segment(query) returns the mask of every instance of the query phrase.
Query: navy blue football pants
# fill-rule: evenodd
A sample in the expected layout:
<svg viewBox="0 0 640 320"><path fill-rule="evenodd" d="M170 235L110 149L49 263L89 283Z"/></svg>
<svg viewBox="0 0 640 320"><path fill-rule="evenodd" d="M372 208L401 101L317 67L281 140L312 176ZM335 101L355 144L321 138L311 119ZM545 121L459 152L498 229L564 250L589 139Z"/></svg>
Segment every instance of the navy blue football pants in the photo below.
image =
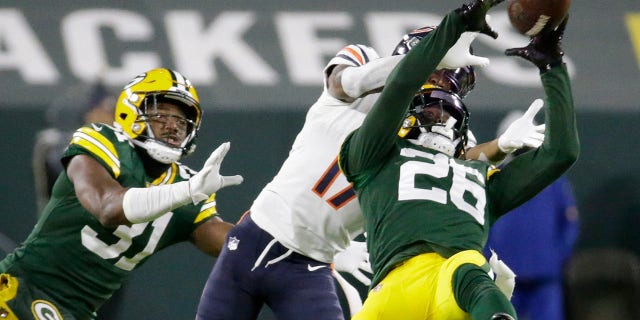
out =
<svg viewBox="0 0 640 320"><path fill-rule="evenodd" d="M323 319L344 319L329 264L317 261L288 249L275 240L271 235L260 228L251 220L250 215L246 214L239 223L230 230L223 249L214 266L205 285L198 307L197 320L210 320L214 319L227 320L233 319L240 320L257 319L263 304L268 305L278 320Z"/></svg>

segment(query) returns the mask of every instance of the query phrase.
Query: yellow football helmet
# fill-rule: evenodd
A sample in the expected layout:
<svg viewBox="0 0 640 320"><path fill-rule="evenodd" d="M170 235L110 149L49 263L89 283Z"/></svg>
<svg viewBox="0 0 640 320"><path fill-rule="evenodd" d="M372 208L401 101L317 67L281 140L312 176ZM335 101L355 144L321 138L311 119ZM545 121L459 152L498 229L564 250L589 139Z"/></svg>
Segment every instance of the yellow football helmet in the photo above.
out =
<svg viewBox="0 0 640 320"><path fill-rule="evenodd" d="M164 68L159 68L148 71L137 76L125 86L117 100L115 110L115 124L131 137L134 144L145 149L153 159L163 163L172 163L191 153L195 150L195 142L201 122L202 113L197 93L190 81L177 71ZM148 114L153 111L157 102L168 100L181 107L189 123L186 137L179 147L175 147L155 138L148 122Z"/></svg>

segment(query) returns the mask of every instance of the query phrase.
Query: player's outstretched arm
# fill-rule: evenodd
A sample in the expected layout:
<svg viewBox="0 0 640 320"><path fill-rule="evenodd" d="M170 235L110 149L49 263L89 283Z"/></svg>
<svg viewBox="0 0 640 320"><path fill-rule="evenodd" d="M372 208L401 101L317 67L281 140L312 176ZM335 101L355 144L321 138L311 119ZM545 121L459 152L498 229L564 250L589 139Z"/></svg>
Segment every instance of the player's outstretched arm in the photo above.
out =
<svg viewBox="0 0 640 320"><path fill-rule="evenodd" d="M465 154L465 159L475 159L488 162L495 164L505 159L507 155L516 151L522 148L538 148L544 140L545 124L535 125L534 120L536 113L543 107L543 102L540 98L534 101L523 115L510 123L506 130L497 138L491 141L475 146L469 149Z"/></svg>
<svg viewBox="0 0 640 320"><path fill-rule="evenodd" d="M466 31L484 31L491 30L486 23L485 16L488 10L503 0L471 0L469 4L465 5L449 14L442 20L437 29L431 32L407 53L390 75L380 96L360 127L347 139L340 156L342 169L347 175L357 174L371 167L376 166L394 144L399 129L406 114L407 109L416 92L434 71L449 49L455 45L461 35Z"/></svg>
<svg viewBox="0 0 640 320"><path fill-rule="evenodd" d="M500 197L496 197L492 203L495 213L503 214L531 198L566 172L576 162L580 149L570 78L567 69L562 60L563 52L561 48L561 41L567 21L566 18L557 29L545 29L531 39L527 47L508 49L505 54L521 57L531 62L540 69L542 83L545 91L545 122L546 130L543 143L537 150L518 156L506 166L502 170L488 186L489 192L500 193Z"/></svg>
<svg viewBox="0 0 640 320"><path fill-rule="evenodd" d="M346 102L352 102L371 93L376 93L381 91L390 73L405 55L393 55L374 59L363 65L355 66L344 64L340 64L330 67L327 71L327 90L333 97ZM477 32L465 32L460 37L454 46L449 49L447 53L437 66L437 69L446 68L454 69L459 67L470 66L486 66L490 63L488 58L475 55L470 52L470 46L479 33ZM355 48L363 47L359 45Z"/></svg>
<svg viewBox="0 0 640 320"><path fill-rule="evenodd" d="M241 184L242 176L220 176L219 171L221 163L229 148L229 143L225 143L215 150L206 162L201 171L189 180L169 185L146 188L124 188L92 157L85 155L79 155L72 158L67 167L67 173L74 186L76 194L81 204L99 220L104 226L113 226L150 221L173 209L191 202L195 204L205 199L223 187Z"/></svg>
<svg viewBox="0 0 640 320"><path fill-rule="evenodd" d="M219 173L222 161L226 155L230 147L230 143L226 142L213 151L201 170L189 180L168 185L146 188L132 188L126 191L123 197L122 202L123 212L129 222L134 223L139 223L153 220L171 210L189 203L196 204L206 199L221 188L240 184L243 180L242 176L238 175L232 176L223 176Z"/></svg>
<svg viewBox="0 0 640 320"><path fill-rule="evenodd" d="M327 89L332 96L343 101L352 102L359 98L369 94L381 91L388 76L402 58L402 56L390 56L377 59L360 66L352 66L343 64L337 65L329 70L329 74L327 78Z"/></svg>
<svg viewBox="0 0 640 320"><path fill-rule="evenodd" d="M501 161L506 157L505 153L501 152L498 146L498 139L495 139L488 142L482 143L468 149L463 155L465 160L478 160L488 162L493 164L497 163Z"/></svg>

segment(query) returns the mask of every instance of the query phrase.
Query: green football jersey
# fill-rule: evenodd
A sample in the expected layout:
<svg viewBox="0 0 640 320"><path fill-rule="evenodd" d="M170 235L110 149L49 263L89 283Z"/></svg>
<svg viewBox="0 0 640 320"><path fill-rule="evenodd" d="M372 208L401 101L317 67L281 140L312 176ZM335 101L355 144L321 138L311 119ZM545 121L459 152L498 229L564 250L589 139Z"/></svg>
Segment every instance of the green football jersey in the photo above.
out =
<svg viewBox="0 0 640 320"><path fill-rule="evenodd" d="M0 262L0 271L26 278L31 283L55 298L56 302L82 319L89 318L121 285L130 272L144 263L149 256L170 245L189 240L191 234L197 226L217 214L214 194L202 206L187 205L174 210L152 221L128 226L122 225L115 228L104 227L93 215L83 208L75 194L75 190L66 173L62 172L54 185L51 198L32 232L22 245ZM183 165L174 163L160 177L153 179L147 176L142 161L129 138L119 130L103 124L91 124L77 130L63 156L63 161L67 161L73 156L82 154L91 156L100 162L123 187L146 187L173 183L189 179L195 172Z"/></svg>
<svg viewBox="0 0 640 320"><path fill-rule="evenodd" d="M412 257L427 252L437 252L445 258L464 250L482 250L487 240L490 227L499 217L534 196L566 171L574 162L579 149L569 78L565 66L557 66L541 75L547 97L545 142L537 149L519 156L500 171L481 161L462 161L419 145L416 141L402 139L397 135L411 100L445 54L464 30L464 25L458 16L452 13L445 18L436 30L431 32L411 50L390 75L380 96L361 126L348 136L342 146L340 154L340 165L348 180L353 183L366 221L367 243L374 274L372 286L378 283L395 266Z"/></svg>

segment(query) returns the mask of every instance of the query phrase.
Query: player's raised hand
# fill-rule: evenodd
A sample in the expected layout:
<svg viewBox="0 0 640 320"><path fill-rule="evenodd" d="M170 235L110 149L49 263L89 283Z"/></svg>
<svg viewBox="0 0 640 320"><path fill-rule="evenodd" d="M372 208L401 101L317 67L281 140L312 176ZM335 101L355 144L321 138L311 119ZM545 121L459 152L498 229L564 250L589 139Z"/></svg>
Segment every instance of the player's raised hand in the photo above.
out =
<svg viewBox="0 0 640 320"><path fill-rule="evenodd" d="M343 292L348 304L349 310L351 317L352 317L360 311L362 307L362 300L357 289L345 279L341 276L339 272L333 269L332 274L340 286Z"/></svg>
<svg viewBox="0 0 640 320"><path fill-rule="evenodd" d="M528 45L524 47L506 49L505 54L508 56L519 56L531 62L539 68L541 72L548 70L552 67L561 64L564 53L561 47L561 43L568 20L568 14L558 27L554 29L548 26L536 35L532 37Z"/></svg>
<svg viewBox="0 0 640 320"><path fill-rule="evenodd" d="M460 37L454 46L450 48L437 67L438 70L443 68L450 69L454 69L467 66L479 66L484 67L489 64L489 58L477 56L471 53L470 48L471 44L479 33L477 32L464 32Z"/></svg>
<svg viewBox="0 0 640 320"><path fill-rule="evenodd" d="M491 256L489 260L490 268L493 273L494 273L495 277L494 281L496 285L505 296L510 300L513 294L515 286L515 282L516 274L500 259L493 249L491 249Z"/></svg>
<svg viewBox="0 0 640 320"><path fill-rule="evenodd" d="M542 99L536 99L522 116L511 123L502 135L498 139L498 146L501 151L508 154L524 147L536 148L540 146L544 139L545 125L535 125L534 120L535 116L539 111L543 107L544 103Z"/></svg>
<svg viewBox="0 0 640 320"><path fill-rule="evenodd" d="M237 185L243 182L243 177L239 175L231 176L223 176L219 173L222 162L230 147L230 142L225 142L212 152L208 159L201 170L189 180L189 190L192 201L195 204L207 199L210 195L227 186Z"/></svg>
<svg viewBox="0 0 640 320"><path fill-rule="evenodd" d="M489 9L504 1L505 0L470 0L468 3L464 4L459 8L454 11L463 19L467 26L467 31L478 31L495 39L498 35L488 24L486 20L486 15Z"/></svg>
<svg viewBox="0 0 640 320"><path fill-rule="evenodd" d="M371 279L362 272L362 270L372 274L372 270L369 261L369 256L365 242L351 241L351 245L344 250L336 254L334 258L334 267L337 271L350 273L358 280L367 286L371 284Z"/></svg>

